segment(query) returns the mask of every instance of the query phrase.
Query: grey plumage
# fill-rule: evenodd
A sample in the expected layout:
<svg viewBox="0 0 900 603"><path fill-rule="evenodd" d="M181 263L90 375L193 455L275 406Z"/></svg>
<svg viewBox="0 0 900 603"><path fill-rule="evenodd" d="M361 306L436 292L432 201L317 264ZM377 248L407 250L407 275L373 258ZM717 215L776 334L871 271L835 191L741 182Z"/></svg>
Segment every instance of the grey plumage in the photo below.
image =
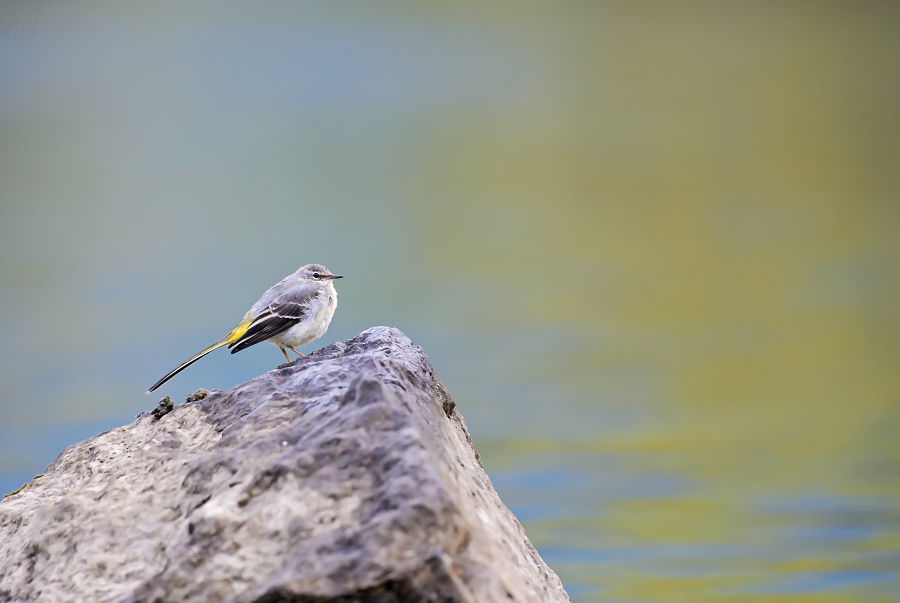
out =
<svg viewBox="0 0 900 603"><path fill-rule="evenodd" d="M333 274L321 264L310 264L301 268L266 291L245 315L241 323L219 341L189 359L168 373L150 388L147 393L152 392L191 364L219 347L227 345L232 354L263 341L268 341L280 348L286 359L290 361L285 348L302 355L294 349L324 335L330 323L337 305L337 294L332 281L343 277Z"/></svg>
<svg viewBox="0 0 900 603"><path fill-rule="evenodd" d="M266 340L301 322L303 318L309 314L311 302L321 293L320 283L302 282L279 295L258 314L241 338L227 345L233 354L255 344Z"/></svg>

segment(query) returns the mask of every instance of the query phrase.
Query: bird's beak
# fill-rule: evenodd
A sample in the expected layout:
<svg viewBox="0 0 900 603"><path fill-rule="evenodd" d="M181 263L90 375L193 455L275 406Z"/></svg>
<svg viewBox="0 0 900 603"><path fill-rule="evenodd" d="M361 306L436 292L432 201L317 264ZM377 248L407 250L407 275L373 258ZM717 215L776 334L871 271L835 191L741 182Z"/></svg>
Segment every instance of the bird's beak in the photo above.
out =
<svg viewBox="0 0 900 603"><path fill-rule="evenodd" d="M337 279L343 278L343 275L332 275L328 277L328 278L332 280Z"/></svg>

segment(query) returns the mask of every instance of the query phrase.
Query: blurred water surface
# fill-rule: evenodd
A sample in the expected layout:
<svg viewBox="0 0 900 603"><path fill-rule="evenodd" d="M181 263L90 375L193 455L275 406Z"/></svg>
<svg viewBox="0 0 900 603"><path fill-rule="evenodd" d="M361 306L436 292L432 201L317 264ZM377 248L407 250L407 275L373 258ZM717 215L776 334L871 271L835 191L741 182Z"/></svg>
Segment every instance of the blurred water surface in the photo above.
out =
<svg viewBox="0 0 900 603"><path fill-rule="evenodd" d="M43 469L66 445L127 422L157 401L142 394L162 373L227 332L264 289L306 262L320 262L348 277L338 283L340 306L329 333L311 350L382 323L399 327L425 348L466 418L493 482L575 601L807 602L900 601L900 168L900 12L896 3L624 3L320 3L236 6L213 3L42 3L29 36L0 35L0 488L8 492ZM281 363L277 348L259 345L235 356L216 352L174 379L160 391L178 400L199 387L227 389ZM3 24L22 7L3 4Z"/></svg>

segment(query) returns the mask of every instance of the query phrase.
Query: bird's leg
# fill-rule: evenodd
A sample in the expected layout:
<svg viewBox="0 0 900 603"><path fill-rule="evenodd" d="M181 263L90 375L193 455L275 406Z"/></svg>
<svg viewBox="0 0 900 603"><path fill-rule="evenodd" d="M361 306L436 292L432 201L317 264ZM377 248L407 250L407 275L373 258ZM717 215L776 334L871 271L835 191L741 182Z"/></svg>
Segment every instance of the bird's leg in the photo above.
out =
<svg viewBox="0 0 900 603"><path fill-rule="evenodd" d="M300 357L301 357L305 356L297 351L297 350L290 346L287 346L288 348L289 349L295 353Z"/></svg>
<svg viewBox="0 0 900 603"><path fill-rule="evenodd" d="M285 357L288 363L292 362L291 361L287 353L284 348L279 346L280 351L281 350Z"/></svg>

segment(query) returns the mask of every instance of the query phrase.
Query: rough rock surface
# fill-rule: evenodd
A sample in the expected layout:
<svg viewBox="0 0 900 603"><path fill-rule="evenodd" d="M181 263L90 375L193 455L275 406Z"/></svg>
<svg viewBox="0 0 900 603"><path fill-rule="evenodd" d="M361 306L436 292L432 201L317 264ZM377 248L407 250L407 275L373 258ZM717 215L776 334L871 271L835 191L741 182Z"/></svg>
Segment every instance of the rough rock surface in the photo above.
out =
<svg viewBox="0 0 900 603"><path fill-rule="evenodd" d="M376 327L228 390L180 406L159 418L143 412L133 424L105 432L66 449L43 474L18 493L0 501L0 601L269 602L384 601L526 602L569 601L557 576L541 559L512 513L504 506L481 467L463 419L421 349L395 328Z"/></svg>

